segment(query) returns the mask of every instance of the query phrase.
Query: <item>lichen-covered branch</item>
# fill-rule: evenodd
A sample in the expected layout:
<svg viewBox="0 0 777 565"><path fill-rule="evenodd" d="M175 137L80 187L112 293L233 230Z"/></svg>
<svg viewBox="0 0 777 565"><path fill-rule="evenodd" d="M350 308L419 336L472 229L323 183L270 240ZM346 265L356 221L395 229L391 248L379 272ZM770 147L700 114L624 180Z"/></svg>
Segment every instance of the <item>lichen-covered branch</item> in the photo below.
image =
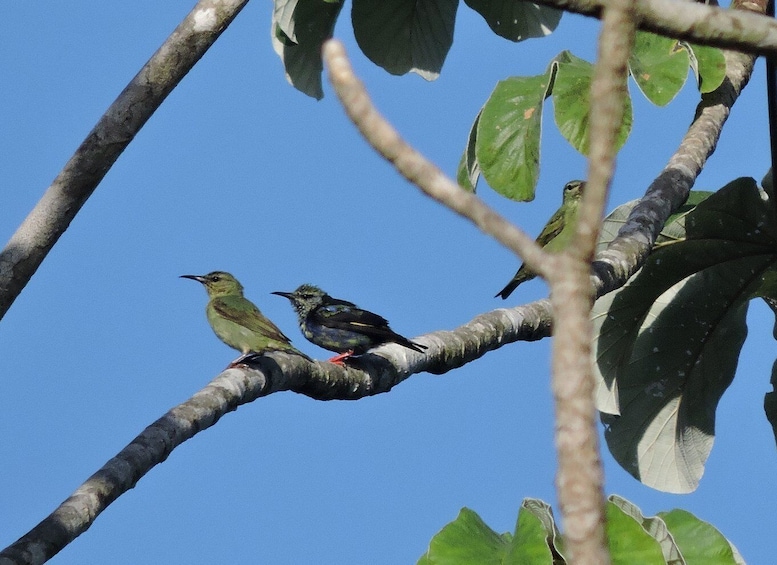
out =
<svg viewBox="0 0 777 565"><path fill-rule="evenodd" d="M248 0L200 0L193 9L133 79L101 118L0 253L0 320L3 317L54 245L119 156L166 97L202 56L246 4Z"/></svg>
<svg viewBox="0 0 777 565"><path fill-rule="evenodd" d="M736 7L740 10L725 9L703 3L672 0L637 0L635 8L640 29L701 44L710 45L760 55L777 54L777 21L762 15L765 11L757 7L743 6L744 2L732 2L732 7ZM532 0L537 3L592 17L601 17L602 10L609 3L604 0ZM760 0L752 3L760 5Z"/></svg>
<svg viewBox="0 0 777 565"><path fill-rule="evenodd" d="M453 331L437 332L412 339L429 347L423 355L394 344L383 346L360 358L358 364L344 368L330 363L310 362L298 356L280 353L258 357L249 367L226 370L189 400L174 408L147 428L83 484L51 514L16 542L0 552L0 565L39 565L44 563L90 527L99 514L121 495L130 489L155 466L164 461L177 446L216 423L223 416L241 405L275 392L292 391L320 400L354 400L388 391L413 374L423 372L440 374L459 367L505 344L520 340L539 339L548 335L550 330L546 314L548 301L540 301L519 308L501 309L481 315Z"/></svg>
<svg viewBox="0 0 777 565"><path fill-rule="evenodd" d="M725 51L727 70L725 80L714 92L703 94L693 121L677 149L664 169L650 185L640 203L633 209L618 236L609 246L607 250L599 254L594 264L597 296L601 296L623 285L628 278L642 266L664 224L671 214L685 202L691 189L707 160L714 151L732 107L751 77L755 56L732 51ZM765 0L756 2L735 0L733 7L739 10L756 10L763 14L766 7Z"/></svg>

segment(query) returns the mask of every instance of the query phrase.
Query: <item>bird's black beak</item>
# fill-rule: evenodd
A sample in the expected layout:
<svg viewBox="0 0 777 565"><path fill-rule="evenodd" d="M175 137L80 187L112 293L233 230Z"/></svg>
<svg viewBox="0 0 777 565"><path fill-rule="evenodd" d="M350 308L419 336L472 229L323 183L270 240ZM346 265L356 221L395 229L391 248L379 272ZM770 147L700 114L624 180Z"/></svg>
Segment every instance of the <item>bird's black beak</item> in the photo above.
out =
<svg viewBox="0 0 777 565"><path fill-rule="evenodd" d="M293 293L276 291L275 292L271 292L271 294L281 296L286 298L290 300L294 299Z"/></svg>
<svg viewBox="0 0 777 565"><path fill-rule="evenodd" d="M205 279L203 276L189 275L182 275L178 278L184 278L194 280L203 284L205 283Z"/></svg>

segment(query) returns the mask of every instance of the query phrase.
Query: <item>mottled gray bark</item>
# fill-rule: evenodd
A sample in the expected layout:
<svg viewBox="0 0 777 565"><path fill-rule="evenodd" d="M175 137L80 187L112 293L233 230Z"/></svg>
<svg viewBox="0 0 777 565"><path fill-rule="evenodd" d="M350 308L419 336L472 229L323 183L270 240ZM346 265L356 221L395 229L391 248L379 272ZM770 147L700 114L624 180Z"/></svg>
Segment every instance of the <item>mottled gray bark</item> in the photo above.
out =
<svg viewBox="0 0 777 565"><path fill-rule="evenodd" d="M166 97L209 48L249 0L201 0L133 79L101 118L0 253L0 320L3 317L54 245L119 156Z"/></svg>

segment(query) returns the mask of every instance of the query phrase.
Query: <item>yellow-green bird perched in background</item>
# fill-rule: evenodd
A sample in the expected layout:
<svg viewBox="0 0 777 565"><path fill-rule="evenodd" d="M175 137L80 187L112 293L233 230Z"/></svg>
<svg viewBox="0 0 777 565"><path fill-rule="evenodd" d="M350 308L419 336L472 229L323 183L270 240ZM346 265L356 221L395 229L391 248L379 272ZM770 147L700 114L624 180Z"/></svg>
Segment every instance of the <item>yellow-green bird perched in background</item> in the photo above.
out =
<svg viewBox="0 0 777 565"><path fill-rule="evenodd" d="M546 224L535 241L546 251L552 253L560 252L568 245L574 235L577 223L577 215L580 199L586 183L577 179L569 182L564 186L562 204ZM537 276L537 274L522 264L513 278L495 297L507 298L520 284Z"/></svg>
<svg viewBox="0 0 777 565"><path fill-rule="evenodd" d="M258 354L270 351L279 351L297 354L310 359L292 346L289 338L252 303L243 296L243 287L233 275L220 271L215 271L204 276L184 275L180 277L198 281L204 285L209 297L206 312L207 318L215 334L227 345L241 352L241 356L231 363L230 367L240 364L249 354Z"/></svg>

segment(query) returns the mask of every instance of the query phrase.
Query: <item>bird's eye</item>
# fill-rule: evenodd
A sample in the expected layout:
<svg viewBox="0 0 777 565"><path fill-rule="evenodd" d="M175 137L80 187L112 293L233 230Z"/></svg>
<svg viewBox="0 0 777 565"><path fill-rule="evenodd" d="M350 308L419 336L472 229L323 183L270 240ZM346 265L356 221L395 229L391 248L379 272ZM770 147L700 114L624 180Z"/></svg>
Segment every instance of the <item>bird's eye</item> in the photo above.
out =
<svg viewBox="0 0 777 565"><path fill-rule="evenodd" d="M211 281L213 282L217 282L221 280L221 277L217 275L215 275L211 277Z"/></svg>

